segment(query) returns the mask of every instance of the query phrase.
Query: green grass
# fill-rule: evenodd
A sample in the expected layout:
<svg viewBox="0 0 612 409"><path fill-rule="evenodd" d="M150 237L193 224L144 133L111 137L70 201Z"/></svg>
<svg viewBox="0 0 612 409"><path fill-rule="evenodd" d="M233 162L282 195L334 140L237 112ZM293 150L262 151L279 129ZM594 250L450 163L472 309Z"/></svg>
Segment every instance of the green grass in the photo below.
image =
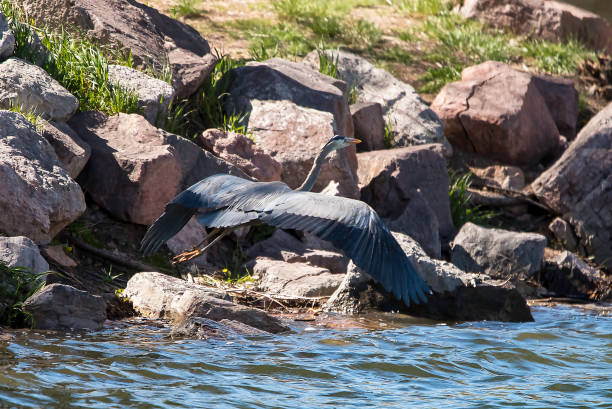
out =
<svg viewBox="0 0 612 409"><path fill-rule="evenodd" d="M453 222L458 229L468 222L481 225L487 225L490 220L496 216L495 212L482 209L480 206L472 206L469 204L470 194L468 190L471 185L471 172L460 175L450 170L449 174L451 181L449 192L451 214Z"/></svg>
<svg viewBox="0 0 612 409"><path fill-rule="evenodd" d="M439 13L443 11L450 11L455 3L451 0L396 0L390 2L399 12L413 14L415 13L425 15L431 15Z"/></svg>
<svg viewBox="0 0 612 409"><path fill-rule="evenodd" d="M176 102L169 108L167 116L158 120L157 125L167 131L189 138L193 138L204 129L215 128L226 130L230 130L248 135L246 126L242 123L248 113L234 114L226 114L223 109L223 98L228 95L231 77L230 71L243 64L233 59L228 55L221 55L217 52L218 61L213 71L201 87L190 99Z"/></svg>
<svg viewBox="0 0 612 409"><path fill-rule="evenodd" d="M424 85L420 88L420 92L435 93L446 84L460 79L462 70L467 67L491 60L507 63L518 63L522 62L538 71L551 74L571 74L575 72L578 64L586 58L594 58L595 54L578 41L573 40L557 43L539 40L532 40L489 27L477 21L464 19L455 13L443 10L426 17L421 24L417 25L410 36L431 42L432 46L420 57L434 65L420 78Z"/></svg>
<svg viewBox="0 0 612 409"><path fill-rule="evenodd" d="M384 144L385 148L389 149L393 147L394 145L394 140L395 134L393 130L393 125L391 121L386 119L385 123L384 132L385 132L384 139Z"/></svg>
<svg viewBox="0 0 612 409"><path fill-rule="evenodd" d="M193 17L197 17L203 14L201 10L199 10L197 6L203 0L178 0L175 5L171 7L170 11L173 18L182 17L186 18Z"/></svg>
<svg viewBox="0 0 612 409"><path fill-rule="evenodd" d="M100 241L93 230L92 225L88 224L81 220L77 220L68 226L70 233L75 237L88 244L98 248L105 248L104 244Z"/></svg>
<svg viewBox="0 0 612 409"><path fill-rule="evenodd" d="M4 262L0 261L0 295L0 302L4 303L4 306L0 304L0 325L5 325L16 328L28 327L32 327L33 323L31 315L22 310L23 302L29 297L41 289L45 284L41 277L46 274L35 274L24 267L8 267Z"/></svg>
<svg viewBox="0 0 612 409"><path fill-rule="evenodd" d="M38 129L42 125L41 118L37 114L30 110L23 107L22 105L18 104L11 103L7 109L10 111L21 114L25 119L31 123Z"/></svg>
<svg viewBox="0 0 612 409"><path fill-rule="evenodd" d="M104 49L86 39L78 39L64 30L57 32L52 32L43 28L36 28L26 20L23 13L17 7L7 0L0 0L0 10L7 17L10 29L15 33L16 39L15 56L40 66L79 100L79 110L97 110L111 114L122 112L138 112L136 93L111 84L108 79L108 68L109 60L105 55ZM118 53L108 51L106 54L113 55L114 62L126 64L128 56L121 58ZM33 46L36 35L48 50L45 54L38 48Z"/></svg>

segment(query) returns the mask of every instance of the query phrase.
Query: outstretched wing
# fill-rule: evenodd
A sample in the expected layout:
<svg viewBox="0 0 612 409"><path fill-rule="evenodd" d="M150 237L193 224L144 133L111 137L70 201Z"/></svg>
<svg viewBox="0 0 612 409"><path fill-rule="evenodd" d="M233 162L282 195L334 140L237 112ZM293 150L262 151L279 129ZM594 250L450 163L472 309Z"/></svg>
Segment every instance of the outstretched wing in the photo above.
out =
<svg viewBox="0 0 612 409"><path fill-rule="evenodd" d="M399 244L374 210L363 202L346 198L299 191L289 191L281 195L265 207L259 218L266 223L282 228L304 230L330 242L352 259L355 264L376 279L385 289L404 301L407 305L411 302L427 301L425 295L430 292L429 288L414 268Z"/></svg>
<svg viewBox="0 0 612 409"><path fill-rule="evenodd" d="M220 174L211 176L193 185L179 194L167 204L164 212L151 226L145 235L141 243L141 250L146 255L154 253L169 239L181 230L188 221L196 212L201 213L198 218L201 223L209 227L233 226L241 224L257 218L258 214L253 210L260 210L265 204L292 189L282 182L254 182L230 175ZM228 213L228 208L240 209Z"/></svg>

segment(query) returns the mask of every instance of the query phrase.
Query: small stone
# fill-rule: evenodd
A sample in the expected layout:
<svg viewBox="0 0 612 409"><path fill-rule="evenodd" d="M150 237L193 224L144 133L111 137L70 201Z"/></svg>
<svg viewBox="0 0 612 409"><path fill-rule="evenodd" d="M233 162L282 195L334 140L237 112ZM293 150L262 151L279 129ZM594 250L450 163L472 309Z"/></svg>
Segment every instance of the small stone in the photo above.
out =
<svg viewBox="0 0 612 409"><path fill-rule="evenodd" d="M53 246L49 246L43 250L46 257L58 265L71 268L76 267L78 264L71 258L65 253L63 245L55 245Z"/></svg>
<svg viewBox="0 0 612 409"><path fill-rule="evenodd" d="M563 245L567 250L573 251L577 249L578 244L577 239L574 233L570 224L562 218L557 217L548 225L549 229L555 236Z"/></svg>

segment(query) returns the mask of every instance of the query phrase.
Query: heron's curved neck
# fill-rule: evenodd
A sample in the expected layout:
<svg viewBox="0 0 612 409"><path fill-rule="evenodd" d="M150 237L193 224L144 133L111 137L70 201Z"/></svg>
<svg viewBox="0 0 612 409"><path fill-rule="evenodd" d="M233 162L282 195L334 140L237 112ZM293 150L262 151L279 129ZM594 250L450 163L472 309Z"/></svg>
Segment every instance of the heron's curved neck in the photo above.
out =
<svg viewBox="0 0 612 409"><path fill-rule="evenodd" d="M310 191L313 187L319 174L324 161L325 157L335 149L329 145L325 145L319 153L317 157L315 158L313 166L310 171L306 179L301 186L296 189L298 191Z"/></svg>

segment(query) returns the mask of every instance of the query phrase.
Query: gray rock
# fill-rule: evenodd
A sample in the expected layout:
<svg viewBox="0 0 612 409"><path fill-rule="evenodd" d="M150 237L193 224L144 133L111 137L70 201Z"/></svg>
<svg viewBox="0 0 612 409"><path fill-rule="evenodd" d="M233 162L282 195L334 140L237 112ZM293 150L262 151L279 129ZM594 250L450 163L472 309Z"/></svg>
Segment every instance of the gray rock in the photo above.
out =
<svg viewBox="0 0 612 409"><path fill-rule="evenodd" d="M393 219L386 219L385 222L389 229L407 234L418 242L430 257L441 259L441 243L440 239L438 218L425 198L419 189L411 189L405 199L405 207L401 214Z"/></svg>
<svg viewBox="0 0 612 409"><path fill-rule="evenodd" d="M49 122L45 121L42 125L39 130L42 136L50 143L62 165L63 168L67 170L70 176L74 179L78 176L85 166L91 155L91 147L80 138L66 123L60 122Z"/></svg>
<svg viewBox="0 0 612 409"><path fill-rule="evenodd" d="M341 284L324 306L325 310L346 313L358 313L372 310L397 311L438 320L462 321L483 320L508 321L534 321L525 300L514 287L505 283L506 287L502 287L487 276L466 273L449 263L430 259L415 241L408 236L398 233L393 233L417 270L435 293L428 297L427 303L413 304L408 307L391 296L367 274L352 264L349 265L349 271Z"/></svg>
<svg viewBox="0 0 612 409"><path fill-rule="evenodd" d="M318 267L328 270L334 274L345 274L349 262L348 258L338 251L329 243L321 240L309 235L305 236L305 240L301 241L290 234L278 228L269 238L257 243L247 250L247 254L250 259L254 259L260 257L276 260L282 260L288 263L304 263L314 267Z"/></svg>
<svg viewBox="0 0 612 409"><path fill-rule="evenodd" d="M166 112L169 105L173 100L175 95L175 91L171 85L161 80L152 77L142 72L126 66L112 64L108 66L108 78L110 83L117 84L122 88L136 92L138 96L138 107L143 110L143 115L150 123L154 124L159 116Z"/></svg>
<svg viewBox="0 0 612 409"><path fill-rule="evenodd" d="M293 297L323 297L330 296L340 284L344 278L344 274L333 274L328 270L324 268L312 266L308 264L297 262L287 263L289 262L258 257L255 261L252 268L254 274L260 276L261 280L258 286L259 290L272 294Z"/></svg>
<svg viewBox="0 0 612 409"><path fill-rule="evenodd" d="M216 58L211 52L209 45L195 29L186 24L162 14L152 7L135 1L127 0L108 0L103 2L87 0L47 0L43 2L36 0L18 0L24 7L29 16L39 25L50 27L63 27L74 32L79 36L86 35L99 43L130 51L135 65L139 67L151 67L161 71L169 63L173 76L172 86L177 92L176 98L181 99L191 95L214 69Z"/></svg>
<svg viewBox="0 0 612 409"><path fill-rule="evenodd" d="M539 200L547 205L571 224L582 245L591 254L595 256L595 261L599 263L609 262L612 257L612 188L612 118L612 104L610 104L589 121L560 158L531 184L533 191Z"/></svg>
<svg viewBox="0 0 612 409"><path fill-rule="evenodd" d="M547 290L552 292L559 297L569 297L599 301L608 301L612 300L612 276L605 275L602 271L592 267L583 261L575 254L568 251L564 251L555 257L546 260L543 270L539 276L540 282Z"/></svg>
<svg viewBox="0 0 612 409"><path fill-rule="evenodd" d="M217 173L227 173L245 177L244 173L235 167L205 151L189 140L154 127L141 116L136 114L120 114L109 117L99 112L82 112L74 116L69 124L92 149L92 156L78 180L85 187L94 201L122 220L145 225L151 224L163 211L165 206L176 194L200 180Z"/></svg>
<svg viewBox="0 0 612 409"><path fill-rule="evenodd" d="M55 121L66 121L75 113L78 107L78 100L41 68L17 58L11 58L0 64L0 107L8 108L12 105L20 106L25 111L31 111L47 119Z"/></svg>
<svg viewBox="0 0 612 409"><path fill-rule="evenodd" d="M12 55L14 50L15 44L15 38L12 32L9 27L8 22L4 14L0 13L0 59L6 58Z"/></svg>
<svg viewBox="0 0 612 409"><path fill-rule="evenodd" d="M248 113L248 126L250 131L254 132L256 144L282 165L282 180L293 188L298 187L305 179L321 147L336 133L346 136L353 136L353 124L347 102L342 92L337 86L340 82L298 63L294 63L278 59L272 59L262 63L253 62L232 71L233 78L226 101L225 110L230 113ZM354 147L349 147L332 153L324 165L313 190L320 191L332 180L339 182L347 196L354 198L358 197L357 180L355 174L357 166Z"/></svg>
<svg viewBox="0 0 612 409"><path fill-rule="evenodd" d="M556 217L548 226L550 231L555 235L556 239L560 241L567 250L573 251L577 249L578 244L577 239L574 233L570 224L566 221L560 217Z"/></svg>
<svg viewBox="0 0 612 409"><path fill-rule="evenodd" d="M472 223L466 223L460 230L455 239L452 247L451 258L452 263L463 270L471 272L480 272L490 275L495 278L506 278L521 274L528 277L541 270L547 240L543 235L532 233L519 233L500 229L480 227Z"/></svg>
<svg viewBox="0 0 612 409"><path fill-rule="evenodd" d="M382 108L380 104L376 102L372 103L362 102L350 106L351 113L353 120L355 131L355 137L363 141L357 145L357 152L366 151L371 151L385 148L385 125Z"/></svg>
<svg viewBox="0 0 612 409"><path fill-rule="evenodd" d="M38 247L33 241L26 237L20 236L15 237L0 237L0 261L4 262L9 267L25 267L33 273L37 274L46 273L49 269L49 265L45 259L41 255Z"/></svg>
<svg viewBox="0 0 612 409"><path fill-rule="evenodd" d="M202 339L208 339L212 337L219 338L231 337L237 334L244 335L264 335L268 333L266 332L234 320L223 319L219 321L215 321L210 319L198 317L189 317L171 330L170 337L174 339L179 338Z"/></svg>
<svg viewBox="0 0 612 409"><path fill-rule="evenodd" d="M144 272L134 275L128 282L124 293L132 302L135 310L144 316L152 318L170 318L180 322L190 317L208 318L217 322L226 319L239 322L263 331L275 333L288 330L280 321L261 310L236 304L228 300L227 294L223 291L202 286L154 272Z"/></svg>
<svg viewBox="0 0 612 409"><path fill-rule="evenodd" d="M443 145L433 144L360 153L357 155L359 164L358 173L361 190L361 199L371 206L386 220L394 220L400 218L407 207L422 208L416 190L420 190L422 196L437 219L439 230L440 241L447 242L454 236L456 230L453 224L450 212L449 189L449 178L446 166L446 161L441 151ZM403 231L409 234L415 234L421 238L429 235L426 231L418 233L420 226L415 221L413 229ZM438 251L435 238L427 241L427 251L433 251L432 255L437 255ZM405 215L402 225L409 226L410 219Z"/></svg>
<svg viewBox="0 0 612 409"><path fill-rule="evenodd" d="M338 70L346 84L356 84L359 96L357 102L376 102L381 105L386 119L391 125L395 135L394 144L398 146L404 146L434 143L448 144L444 136L443 124L437 116L421 99L413 87L399 80L383 69L377 68L367 60L354 54L345 51L327 50L328 57L338 61ZM313 51L305 57L305 62L317 70L319 66L319 59L317 51Z"/></svg>
<svg viewBox="0 0 612 409"><path fill-rule="evenodd" d="M22 115L7 111L0 111L0 210L2 214L0 221L0 232L11 236L24 235L39 244L46 244L62 229L81 215L86 209L83 192L77 183L72 180L66 170L62 168L52 147Z"/></svg>
<svg viewBox="0 0 612 409"><path fill-rule="evenodd" d="M35 328L42 329L64 330L77 329L101 329L106 318L106 306L102 297L90 294L67 285L55 283L47 286L27 299L22 306L24 310L32 315Z"/></svg>

